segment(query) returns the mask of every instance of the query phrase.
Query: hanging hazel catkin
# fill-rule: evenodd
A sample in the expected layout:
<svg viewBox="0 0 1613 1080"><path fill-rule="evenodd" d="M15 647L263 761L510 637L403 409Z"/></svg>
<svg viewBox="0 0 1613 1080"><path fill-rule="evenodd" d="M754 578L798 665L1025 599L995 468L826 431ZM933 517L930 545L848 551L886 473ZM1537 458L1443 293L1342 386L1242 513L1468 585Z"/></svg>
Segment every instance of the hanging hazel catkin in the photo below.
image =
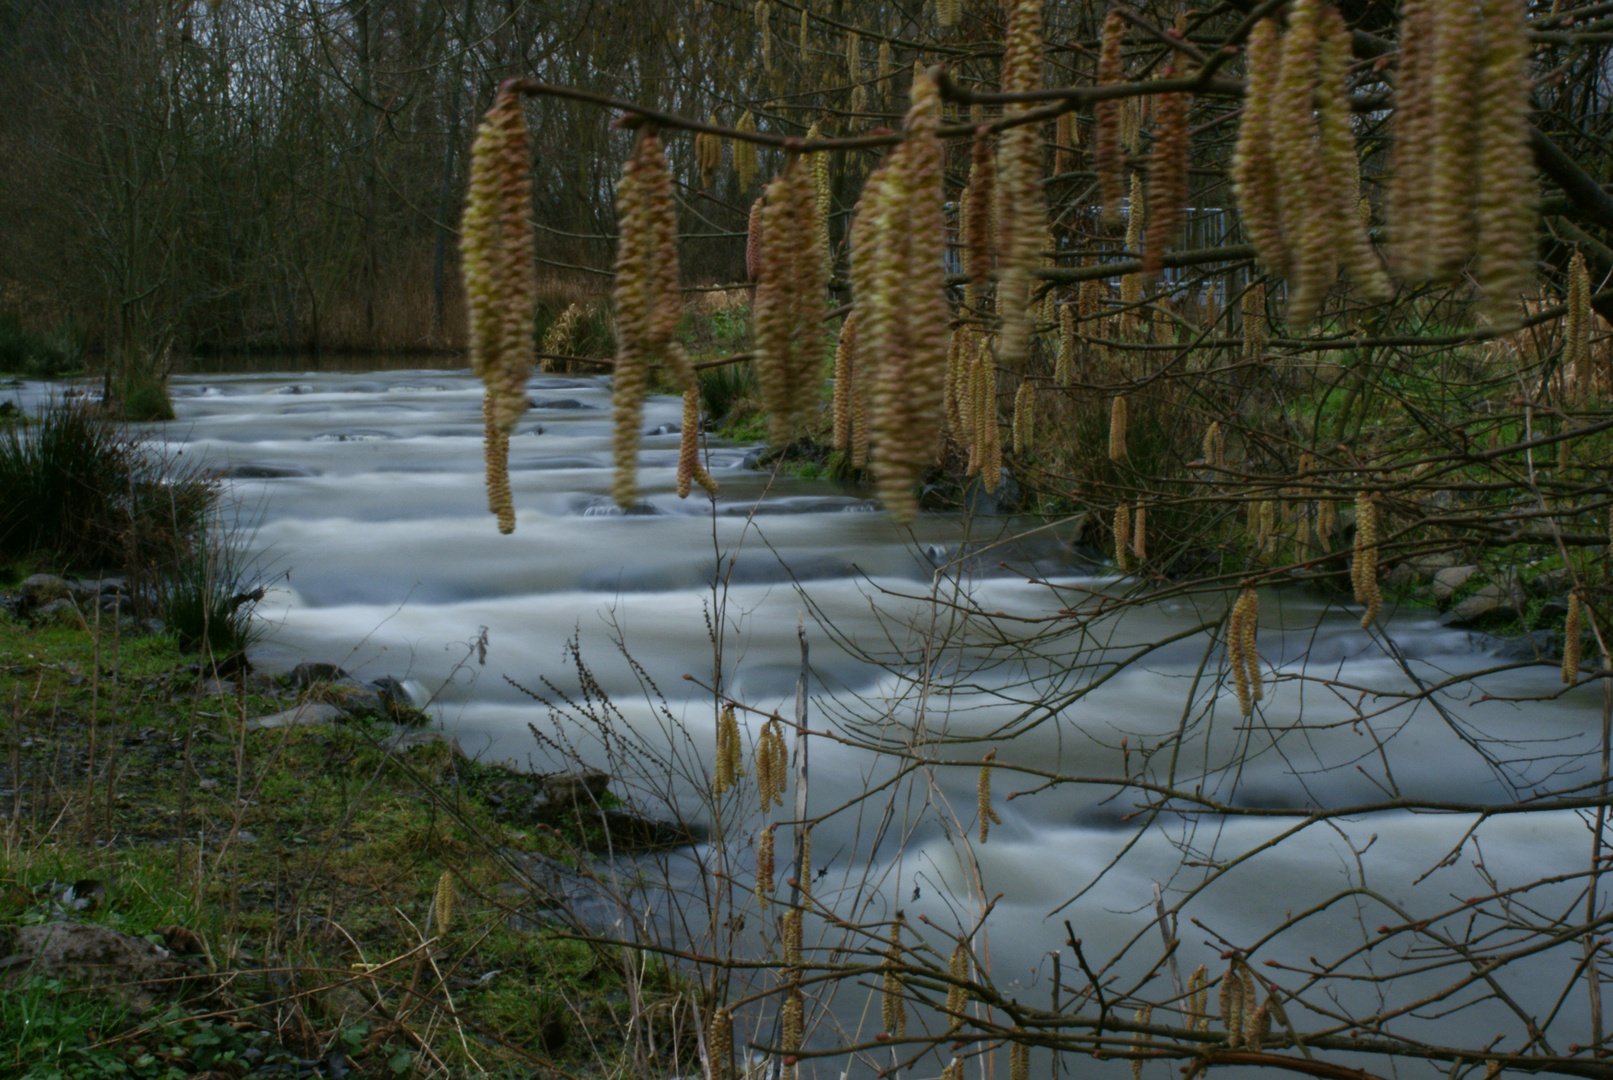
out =
<svg viewBox="0 0 1613 1080"><path fill-rule="evenodd" d="M1589 336L1591 325L1591 283L1583 254L1576 250L1570 263L1567 302L1567 313L1563 324L1564 346L1559 364L1561 371L1560 380L1565 401L1569 405L1578 404L1578 390L1589 385Z"/></svg>
<svg viewBox="0 0 1613 1080"><path fill-rule="evenodd" d="M1022 1041L1015 1041L1010 1044L1009 1051L1009 1073L1008 1080L1029 1080L1029 1044Z"/></svg>
<svg viewBox="0 0 1613 1080"><path fill-rule="evenodd" d="M1014 408L1012 437L1013 451L1016 456L1022 456L1030 452L1034 447L1035 401L1036 393L1035 384L1027 380L1022 380L1016 394Z"/></svg>
<svg viewBox="0 0 1613 1080"><path fill-rule="evenodd" d="M1351 58L1352 37L1338 9L1329 5L1321 14L1315 97L1322 174L1328 187L1322 194L1322 210L1333 217L1331 234L1340 262L1363 297L1374 304L1389 299L1391 286L1368 236L1361 212L1360 174L1348 92L1348 71Z"/></svg>
<svg viewBox="0 0 1613 1080"><path fill-rule="evenodd" d="M749 213L746 248L746 265L747 281L756 282L760 279L764 222L765 197L759 197L753 202Z"/></svg>
<svg viewBox="0 0 1613 1080"><path fill-rule="evenodd" d="M733 1033L732 1014L727 1007L715 1009L709 1026L707 1052L711 1065L710 1080L731 1080L733 1073L732 1063L733 1053Z"/></svg>
<svg viewBox="0 0 1613 1080"><path fill-rule="evenodd" d="M769 824L761 830L758 841L755 891L759 907L764 910L768 907L773 890L775 871L775 846L776 824Z"/></svg>
<svg viewBox="0 0 1613 1080"><path fill-rule="evenodd" d="M1130 195L1127 208L1127 225L1125 237L1125 248L1128 255L1135 255L1141 252L1144 240L1147 209L1144 181L1141 174L1133 172L1130 181ZM1141 302L1143 294L1143 276L1140 272L1122 275L1120 291L1122 304L1135 306ZM1122 318L1129 321L1136 318L1136 310L1128 310Z"/></svg>
<svg viewBox="0 0 1613 1080"><path fill-rule="evenodd" d="M754 9L755 20L760 32L760 48L763 70L769 73L773 71L771 51L771 9L768 0L757 0Z"/></svg>
<svg viewBox="0 0 1613 1080"><path fill-rule="evenodd" d="M822 256L827 263L830 248L829 233L829 219L831 210L830 161L828 151L818 151L808 155L814 189L817 201L819 229L818 242L822 250ZM809 129L806 137L808 141L819 139L821 135L820 124L814 123Z"/></svg>
<svg viewBox="0 0 1613 1080"><path fill-rule="evenodd" d="M1484 296L1484 312L1492 326L1510 330L1520 323L1521 295L1532 278L1537 208L1529 129L1531 82L1529 71L1530 42L1527 30L1527 3L1523 0L1483 0L1481 11L1485 48L1478 80L1477 126L1479 143L1475 172L1483 179L1477 185L1475 245L1477 279Z"/></svg>
<svg viewBox="0 0 1613 1080"><path fill-rule="evenodd" d="M1391 248L1397 271L1415 283L1425 280L1432 275L1430 202L1433 160L1430 150L1434 142L1438 119L1433 107L1432 78L1437 0L1402 0L1398 30L1399 56L1397 65L1389 206Z"/></svg>
<svg viewBox="0 0 1613 1080"><path fill-rule="evenodd" d="M1561 683L1571 685L1577 681L1582 655L1583 620L1582 605L1578 591L1570 591L1568 599L1568 609L1565 621L1564 634L1564 650L1561 668Z"/></svg>
<svg viewBox="0 0 1613 1080"><path fill-rule="evenodd" d="M1202 448L1205 467L1212 470L1219 470L1224 467L1225 461L1224 435L1219 421L1212 421L1205 431Z"/></svg>
<svg viewBox="0 0 1613 1080"><path fill-rule="evenodd" d="M485 481L490 511L495 514L500 532L507 535L513 532L515 525L513 501L508 474L508 453L509 437L493 419L493 394L488 390L483 397Z"/></svg>
<svg viewBox="0 0 1613 1080"><path fill-rule="evenodd" d="M1148 209L1146 246L1143 257L1143 275L1153 278L1163 270L1165 254L1172 244L1182 221L1188 185L1188 123L1191 94L1178 92L1161 94L1155 104L1156 133L1149 163L1146 203ZM1172 78L1175 69L1168 68L1160 74L1162 78Z"/></svg>
<svg viewBox="0 0 1613 1080"><path fill-rule="evenodd" d="M979 293L989 280L992 269L992 210L995 194L996 164L989 137L989 129L982 126L977 128L972 146L971 165L962 208L963 220L964 268L969 277L969 306L978 307Z"/></svg>
<svg viewBox="0 0 1613 1080"><path fill-rule="evenodd" d="M1369 492L1363 489L1356 496L1356 527L1352 566L1352 583L1354 587L1354 600L1365 605L1360 625L1365 630L1376 620L1381 606L1381 594L1377 580L1379 532L1379 516L1377 504Z"/></svg>
<svg viewBox="0 0 1613 1080"><path fill-rule="evenodd" d="M444 870L440 876L434 893L433 912L438 935L446 935L451 928L455 909L456 893L451 871Z"/></svg>
<svg viewBox="0 0 1613 1080"><path fill-rule="evenodd" d="M809 164L792 153L779 176L769 185L762 220L761 265L755 305L756 368L763 403L769 414L769 441L775 446L786 445L812 413L817 399L827 268L819 234L818 199Z"/></svg>
<svg viewBox="0 0 1613 1080"><path fill-rule="evenodd" d="M867 289L856 297L860 354L876 357L872 404L873 466L879 497L897 522L910 522L918 510L914 486L933 457L943 418L949 314L945 293L944 149L940 137L940 92L933 78L923 74L913 81L913 102L907 114L904 139L881 169L883 176L875 192L865 193L862 213L871 215L866 250L859 248L854 258L871 260L864 272Z"/></svg>
<svg viewBox="0 0 1613 1080"><path fill-rule="evenodd" d="M856 317L854 312L843 321L835 356L833 396L832 403L833 425L833 448L843 453L848 453L851 445L853 417L852 412L852 390L854 375L854 362L856 343Z"/></svg>
<svg viewBox="0 0 1613 1080"><path fill-rule="evenodd" d="M742 139L733 141L733 158L735 171L741 191L748 191L756 179L758 168L758 151L755 143ZM736 130L743 133L755 133L757 124L751 111L747 110L740 118L735 126Z"/></svg>
<svg viewBox="0 0 1613 1080"><path fill-rule="evenodd" d="M1128 412L1127 399L1122 395L1117 395L1112 402L1109 434L1108 455L1113 461L1122 461L1127 458Z"/></svg>
<svg viewBox="0 0 1613 1080"><path fill-rule="evenodd" d="M949 957L949 978L947 995L943 1011L947 1017L947 1029L949 1034L954 1034L962 1028L969 999L968 983L971 969L971 957L966 944L960 940Z"/></svg>
<svg viewBox="0 0 1613 1080"><path fill-rule="evenodd" d="M1247 49L1247 83L1244 110L1233 160L1232 174L1243 227L1256 248L1262 263L1274 274L1285 275L1288 269L1288 245L1282 229L1280 206L1281 184L1273 151L1273 121L1281 68L1281 34L1276 19L1260 19L1251 32Z"/></svg>
<svg viewBox="0 0 1613 1080"><path fill-rule="evenodd" d="M699 391L695 385L689 385L683 393L683 412L680 436L680 451L676 479L676 490L679 498L685 498L691 490L691 483L696 483L710 495L715 496L717 492L717 485L700 460L699 449L700 417Z"/></svg>
<svg viewBox="0 0 1613 1080"><path fill-rule="evenodd" d="M1319 309L1337 274L1337 257L1332 228L1334 216L1326 205L1318 205L1330 192L1319 143L1314 136L1320 24L1318 0L1296 0L1289 8L1288 28L1281 41L1281 65L1271 124L1278 179L1281 186L1282 225L1290 254L1288 320L1297 325L1307 324Z"/></svg>
<svg viewBox="0 0 1613 1080"><path fill-rule="evenodd" d="M1263 355L1268 333L1268 326L1266 310L1266 289L1263 281L1257 281L1245 291L1242 302L1243 357L1245 361L1258 361Z"/></svg>
<svg viewBox="0 0 1613 1080"><path fill-rule="evenodd" d="M1254 703L1262 700L1263 691L1257 646L1258 608L1258 593L1252 588L1246 587L1235 602L1229 618L1227 654L1234 680L1236 694L1242 715L1248 717L1252 715Z"/></svg>
<svg viewBox="0 0 1613 1080"><path fill-rule="evenodd" d="M1219 995L1220 1014L1223 1025L1227 1033L1227 1044L1229 1049L1238 1049L1243 1042L1244 999L1242 983L1238 976L1238 962L1235 956L1223 978Z"/></svg>
<svg viewBox="0 0 1613 1080"><path fill-rule="evenodd" d="M1029 353L1031 318L1027 306L1037 264L1046 240L1046 212L1041 183L1042 141L1036 125L1022 123L1002 133L999 150L997 217L999 248L997 313L1001 326L996 354L999 366L1018 371ZM1040 89L1042 61L1042 6L1040 0L1014 0L1009 12L1002 73L1004 92L1022 93ZM1004 116L1009 119L1030 110L1023 102L1006 105Z"/></svg>
<svg viewBox="0 0 1613 1080"><path fill-rule="evenodd" d="M1123 574L1130 571L1130 553L1131 513L1129 504L1122 502L1115 507L1113 526L1115 553L1115 560L1118 568Z"/></svg>
<svg viewBox="0 0 1613 1080"><path fill-rule="evenodd" d="M1055 175L1062 175L1074 171L1076 167L1076 156L1075 149L1079 135L1079 129L1073 112L1064 112L1057 117L1055 129L1055 152L1054 169Z"/></svg>
<svg viewBox="0 0 1613 1080"><path fill-rule="evenodd" d="M1097 102L1093 107L1095 130L1093 152L1100 188L1103 221L1111 228L1120 223L1125 181L1125 161L1121 151L1120 120L1121 102L1110 99ZM1124 79L1122 47L1125 25L1123 17L1117 11L1110 11L1105 19L1096 83L1100 87L1121 83Z"/></svg>
<svg viewBox="0 0 1613 1080"><path fill-rule="evenodd" d="M695 146L698 170L700 174L702 187L709 188L713 186L721 161L722 138L715 133L702 131L695 136ZM717 118L713 115L706 121L713 126L717 125Z"/></svg>
<svg viewBox="0 0 1613 1080"><path fill-rule="evenodd" d="M1477 137L1476 94L1482 46L1477 13L1472 0L1437 0L1433 65L1430 84L1436 121L1433 143L1428 149L1432 159L1429 202L1429 242L1425 263L1428 279L1437 280L1454 276L1472 250L1472 201L1476 190L1472 171Z"/></svg>
<svg viewBox="0 0 1613 1080"><path fill-rule="evenodd" d="M1147 562L1146 506L1140 499L1136 504L1133 517L1132 530L1132 551L1140 565Z"/></svg>
<svg viewBox="0 0 1613 1080"><path fill-rule="evenodd" d="M1068 387L1073 381L1076 344L1076 309L1068 302L1059 307L1059 335L1057 347L1054 377L1055 386Z"/></svg>
<svg viewBox="0 0 1613 1080"><path fill-rule="evenodd" d="M991 798L991 768L997 752L993 749L984 756L977 781L977 810L979 821L979 840L982 844L987 841L990 824L1001 824L1001 818L993 808Z"/></svg>
<svg viewBox="0 0 1613 1080"><path fill-rule="evenodd" d="M484 411L486 479L490 508L497 516L501 533L513 532L514 520L507 475L508 435L529 404L524 388L533 363L533 324L536 288L530 220L530 170L526 122L518 95L502 89L480 125L472 152L471 176L461 233L462 267L469 317L470 365L485 383Z"/></svg>
<svg viewBox="0 0 1613 1080"><path fill-rule="evenodd" d="M899 969L903 962L901 934L905 919L899 911L891 924L888 947L885 956L882 984L881 1017L882 1031L899 1039L906 1036L906 1015L905 986Z"/></svg>
<svg viewBox="0 0 1613 1080"><path fill-rule="evenodd" d="M845 58L847 69L848 81L853 84L862 82L861 55L861 38L859 32L853 29L847 31L845 41Z"/></svg>
<svg viewBox="0 0 1613 1080"><path fill-rule="evenodd" d="M1209 1019L1206 1011L1207 1003L1207 968L1201 964L1191 974L1188 985L1186 1013L1184 1018L1186 1028L1191 1031L1207 1030Z"/></svg>

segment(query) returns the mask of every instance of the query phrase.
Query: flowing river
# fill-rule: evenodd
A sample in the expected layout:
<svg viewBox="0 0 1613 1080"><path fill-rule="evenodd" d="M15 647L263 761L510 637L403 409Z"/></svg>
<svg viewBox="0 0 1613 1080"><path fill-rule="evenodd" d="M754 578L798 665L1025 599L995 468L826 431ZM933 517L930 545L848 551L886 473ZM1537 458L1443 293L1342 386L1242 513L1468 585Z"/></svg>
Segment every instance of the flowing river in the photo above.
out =
<svg viewBox="0 0 1613 1080"><path fill-rule="evenodd" d="M624 516L611 503L609 382L590 376L538 376L509 453L518 529L501 537L484 503L479 385L463 370L195 375L177 379L169 444L226 472L260 573L274 581L259 613L269 631L256 660L274 670L304 659L332 661L365 678L399 676L470 754L553 769L555 758L528 726L553 733L549 710L515 685L576 690L572 640L627 728L677 767L637 779L731 839L733 868L746 889L759 815L752 795L713 822L700 786L715 734L710 686L713 619L722 627L721 679L736 700L793 717L802 625L811 649L811 710L810 790L816 898L848 918L888 920L897 909L942 958L996 897L974 945L1002 994L1045 1008L1088 987L1065 937L1073 930L1091 967L1109 964L1111 999L1152 974L1140 997L1172 997L1153 895L1178 904L1176 978L1203 963L1219 975L1228 945L1251 950L1256 974L1295 990L1327 963L1349 976L1307 999L1331 1016L1287 1005L1301 1030L1398 1007L1475 969L1409 934L1365 950L1379 927L1438 917L1467 898L1587 869L1593 844L1588 818L1572 810L1496 816L1388 811L1315 824L1260 850L1305 821L1303 810L1405 799L1487 803L1596 781L1602 720L1599 684L1533 702L1560 689L1555 666L1516 667L1504 643L1442 626L1429 609L1388 614L1385 635L1363 633L1351 612L1299 587L1263 592L1260 645L1268 685L1252 723L1242 720L1210 634L1226 598L1184 597L1091 618L1058 615L1127 584L1081 558L1076 526L931 514L900 530L865 496L828 481L776 477L745 465L757 447L712 445L719 500L674 496L680 401L652 397L645 416L640 510ZM1589 1035L1579 938L1545 948L1390 1026L1404 1036L1522 1047L1527 1014L1557 1052ZM1291 817L1136 813L1141 798L1102 784L1063 784L1007 801L1042 779L997 770L989 841L976 836L977 762L995 745L998 763L1086 778L1142 777L1246 807L1291 808ZM1585 910L1582 877L1532 890L1505 917L1450 914L1427 930L1488 950ZM923 752L961 765L904 773L868 745L906 746L921 701L924 733L982 740ZM869 1037L879 1022L865 990L844 987L814 1038ZM597 733L573 725L579 751L601 762ZM811 940L843 940L816 923ZM1051 986L1056 952L1065 989Z"/></svg>

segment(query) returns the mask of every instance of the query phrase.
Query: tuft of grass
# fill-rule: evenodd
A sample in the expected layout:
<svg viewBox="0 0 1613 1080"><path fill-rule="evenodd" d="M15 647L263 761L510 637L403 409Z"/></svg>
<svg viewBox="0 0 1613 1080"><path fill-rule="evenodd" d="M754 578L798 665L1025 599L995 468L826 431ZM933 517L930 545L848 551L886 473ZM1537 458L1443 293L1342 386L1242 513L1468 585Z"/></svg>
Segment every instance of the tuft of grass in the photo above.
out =
<svg viewBox="0 0 1613 1080"><path fill-rule="evenodd" d="M52 378L83 367L83 343L75 327L68 325L46 334L36 333L25 328L15 312L0 312L0 371L37 378Z"/></svg>

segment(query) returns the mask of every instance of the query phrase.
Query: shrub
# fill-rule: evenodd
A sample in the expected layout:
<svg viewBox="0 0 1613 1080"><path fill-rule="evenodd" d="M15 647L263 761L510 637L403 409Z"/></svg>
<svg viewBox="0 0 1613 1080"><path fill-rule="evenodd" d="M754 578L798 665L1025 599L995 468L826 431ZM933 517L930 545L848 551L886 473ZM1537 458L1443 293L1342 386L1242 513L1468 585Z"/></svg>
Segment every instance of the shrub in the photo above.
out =
<svg viewBox="0 0 1613 1080"><path fill-rule="evenodd" d="M26 329L17 315L11 312L0 312L0 371L26 375L38 378L48 378L81 367L83 348L78 334L72 325L61 327L49 334L39 334Z"/></svg>

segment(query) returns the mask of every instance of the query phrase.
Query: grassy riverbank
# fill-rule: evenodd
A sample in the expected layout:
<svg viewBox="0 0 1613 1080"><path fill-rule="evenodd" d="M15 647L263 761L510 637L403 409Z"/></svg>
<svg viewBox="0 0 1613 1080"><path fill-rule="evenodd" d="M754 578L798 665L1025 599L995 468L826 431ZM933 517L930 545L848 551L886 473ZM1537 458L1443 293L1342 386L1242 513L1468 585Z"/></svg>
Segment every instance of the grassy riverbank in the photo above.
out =
<svg viewBox="0 0 1613 1080"><path fill-rule="evenodd" d="M295 692L260 678L209 684L169 636L132 637L50 621L36 626L0 613L0 705L9 721L0 755L0 953L14 958L0 979L0 1076L97 1078L280 1075L457 1076L607 1075L620 1070L627 1000L620 956L567 938L556 904L525 872L536 866L584 865L594 813L525 817L510 813L513 773L463 759L451 742L401 731L379 717L255 730L248 721L330 693L318 685ZM90 925L158 943L183 960L183 974L104 969L88 980L16 950L22 929L54 922ZM661 996L668 978L640 965L635 1001Z"/></svg>

